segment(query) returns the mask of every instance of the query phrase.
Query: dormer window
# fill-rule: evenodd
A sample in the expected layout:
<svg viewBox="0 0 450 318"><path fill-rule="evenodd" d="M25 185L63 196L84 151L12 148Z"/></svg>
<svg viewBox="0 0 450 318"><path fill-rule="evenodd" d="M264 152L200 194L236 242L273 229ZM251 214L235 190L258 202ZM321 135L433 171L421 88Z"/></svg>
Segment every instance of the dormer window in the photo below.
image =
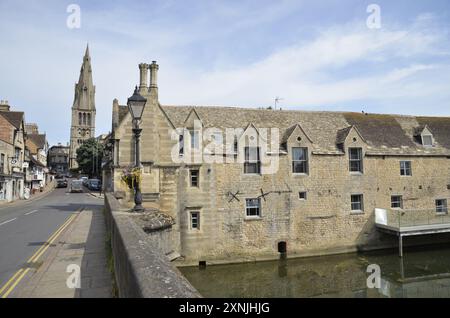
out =
<svg viewBox="0 0 450 318"><path fill-rule="evenodd" d="M422 142L423 146L428 147L432 147L433 145L433 136L431 135L422 135Z"/></svg>

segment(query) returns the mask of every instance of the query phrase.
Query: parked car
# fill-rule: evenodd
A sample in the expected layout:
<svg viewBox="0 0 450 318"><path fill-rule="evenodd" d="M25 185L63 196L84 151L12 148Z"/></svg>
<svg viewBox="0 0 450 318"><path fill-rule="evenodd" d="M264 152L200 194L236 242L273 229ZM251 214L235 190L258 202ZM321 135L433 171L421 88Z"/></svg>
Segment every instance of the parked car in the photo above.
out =
<svg viewBox="0 0 450 318"><path fill-rule="evenodd" d="M75 192L83 192L82 180L72 180L71 185L70 192L74 193Z"/></svg>
<svg viewBox="0 0 450 318"><path fill-rule="evenodd" d="M85 187L86 185L87 187L87 183L89 179L87 178L89 177L84 176L82 177L79 178L79 179Z"/></svg>
<svg viewBox="0 0 450 318"><path fill-rule="evenodd" d="M90 179L87 184L88 189L92 191L100 191L101 189L101 181L97 179Z"/></svg>
<svg viewBox="0 0 450 318"><path fill-rule="evenodd" d="M58 179L56 185L57 188L66 188L68 187L68 183L67 180L63 179Z"/></svg>

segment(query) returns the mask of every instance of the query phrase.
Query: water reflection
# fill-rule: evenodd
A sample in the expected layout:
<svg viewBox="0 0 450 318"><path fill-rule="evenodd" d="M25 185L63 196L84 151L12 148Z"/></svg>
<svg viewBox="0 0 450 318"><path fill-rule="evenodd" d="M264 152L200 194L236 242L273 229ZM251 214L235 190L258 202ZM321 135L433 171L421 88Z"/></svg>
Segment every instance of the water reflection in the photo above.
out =
<svg viewBox="0 0 450 318"><path fill-rule="evenodd" d="M291 260L282 259L278 261L231 265L209 266L205 269L200 271L197 267L179 268L188 279L199 291L204 297L234 297L238 298L247 297L450 297L450 248L428 248L407 252L403 259L399 258L395 251L360 254L343 255ZM381 269L381 289L367 289L367 266L371 264L378 264Z"/></svg>

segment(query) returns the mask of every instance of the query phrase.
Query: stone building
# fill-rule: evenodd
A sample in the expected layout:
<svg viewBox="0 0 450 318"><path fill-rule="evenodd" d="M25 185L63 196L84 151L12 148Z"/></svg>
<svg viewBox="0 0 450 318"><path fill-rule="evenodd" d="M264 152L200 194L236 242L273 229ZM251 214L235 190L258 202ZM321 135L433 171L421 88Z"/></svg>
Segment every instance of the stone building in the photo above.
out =
<svg viewBox="0 0 450 318"><path fill-rule="evenodd" d="M380 208L431 213L438 216L447 214L447 202L450 198L450 118L338 112L317 112L229 107L167 106L159 104L157 80L158 64L140 64L140 78L139 93L147 99L141 125L142 190L146 207L158 210L174 218L176 223L173 227L173 249L188 260L197 261L243 257L272 256L285 251L294 254L347 251L363 248L381 247L392 242L374 229L374 208ZM104 175L107 190L126 194L125 200L132 201L132 192L122 180L125 170L134 165L134 144L131 117L127 107L113 101L112 131L109 144L110 162L105 166ZM148 85L148 70L150 70L150 85Z"/></svg>
<svg viewBox="0 0 450 318"><path fill-rule="evenodd" d="M78 83L75 84L75 91L74 102L72 108L72 113L70 139L69 169L76 169L78 166L76 159L76 151L84 141L95 136L95 118L96 114L95 99L95 86L93 85L91 61L89 51L89 47L87 46L81 69Z"/></svg>
<svg viewBox="0 0 450 318"><path fill-rule="evenodd" d="M0 103L0 201L10 202L22 198L24 191L24 175L23 170L25 146L24 135L25 137L24 124L24 112L11 111L8 102L2 100Z"/></svg>
<svg viewBox="0 0 450 318"><path fill-rule="evenodd" d="M25 154L26 160L29 163L26 176L26 183L27 187L31 190L38 190L44 187L47 183L49 169L47 167L48 143L45 134L40 134L37 125L36 125L32 132L26 135L26 150Z"/></svg>
<svg viewBox="0 0 450 318"><path fill-rule="evenodd" d="M49 169L52 173L63 174L69 174L69 152L70 146L65 146L60 143L57 145L53 146L49 148L47 162L48 160L48 165Z"/></svg>

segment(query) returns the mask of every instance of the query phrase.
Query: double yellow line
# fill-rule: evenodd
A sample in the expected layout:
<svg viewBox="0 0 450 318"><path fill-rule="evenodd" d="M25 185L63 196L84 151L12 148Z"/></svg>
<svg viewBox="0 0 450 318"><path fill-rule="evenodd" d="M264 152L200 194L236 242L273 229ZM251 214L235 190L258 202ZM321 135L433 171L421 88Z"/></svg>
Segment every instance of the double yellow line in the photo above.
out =
<svg viewBox="0 0 450 318"><path fill-rule="evenodd" d="M27 263L32 263L37 261L58 237L70 224L74 220L78 213L75 213L70 216L63 225L60 226L48 239L28 260ZM25 268L27 269L22 268L15 273L0 289L0 298L7 298L14 289L30 270L30 267ZM82 210L80 209L75 212L79 212Z"/></svg>

